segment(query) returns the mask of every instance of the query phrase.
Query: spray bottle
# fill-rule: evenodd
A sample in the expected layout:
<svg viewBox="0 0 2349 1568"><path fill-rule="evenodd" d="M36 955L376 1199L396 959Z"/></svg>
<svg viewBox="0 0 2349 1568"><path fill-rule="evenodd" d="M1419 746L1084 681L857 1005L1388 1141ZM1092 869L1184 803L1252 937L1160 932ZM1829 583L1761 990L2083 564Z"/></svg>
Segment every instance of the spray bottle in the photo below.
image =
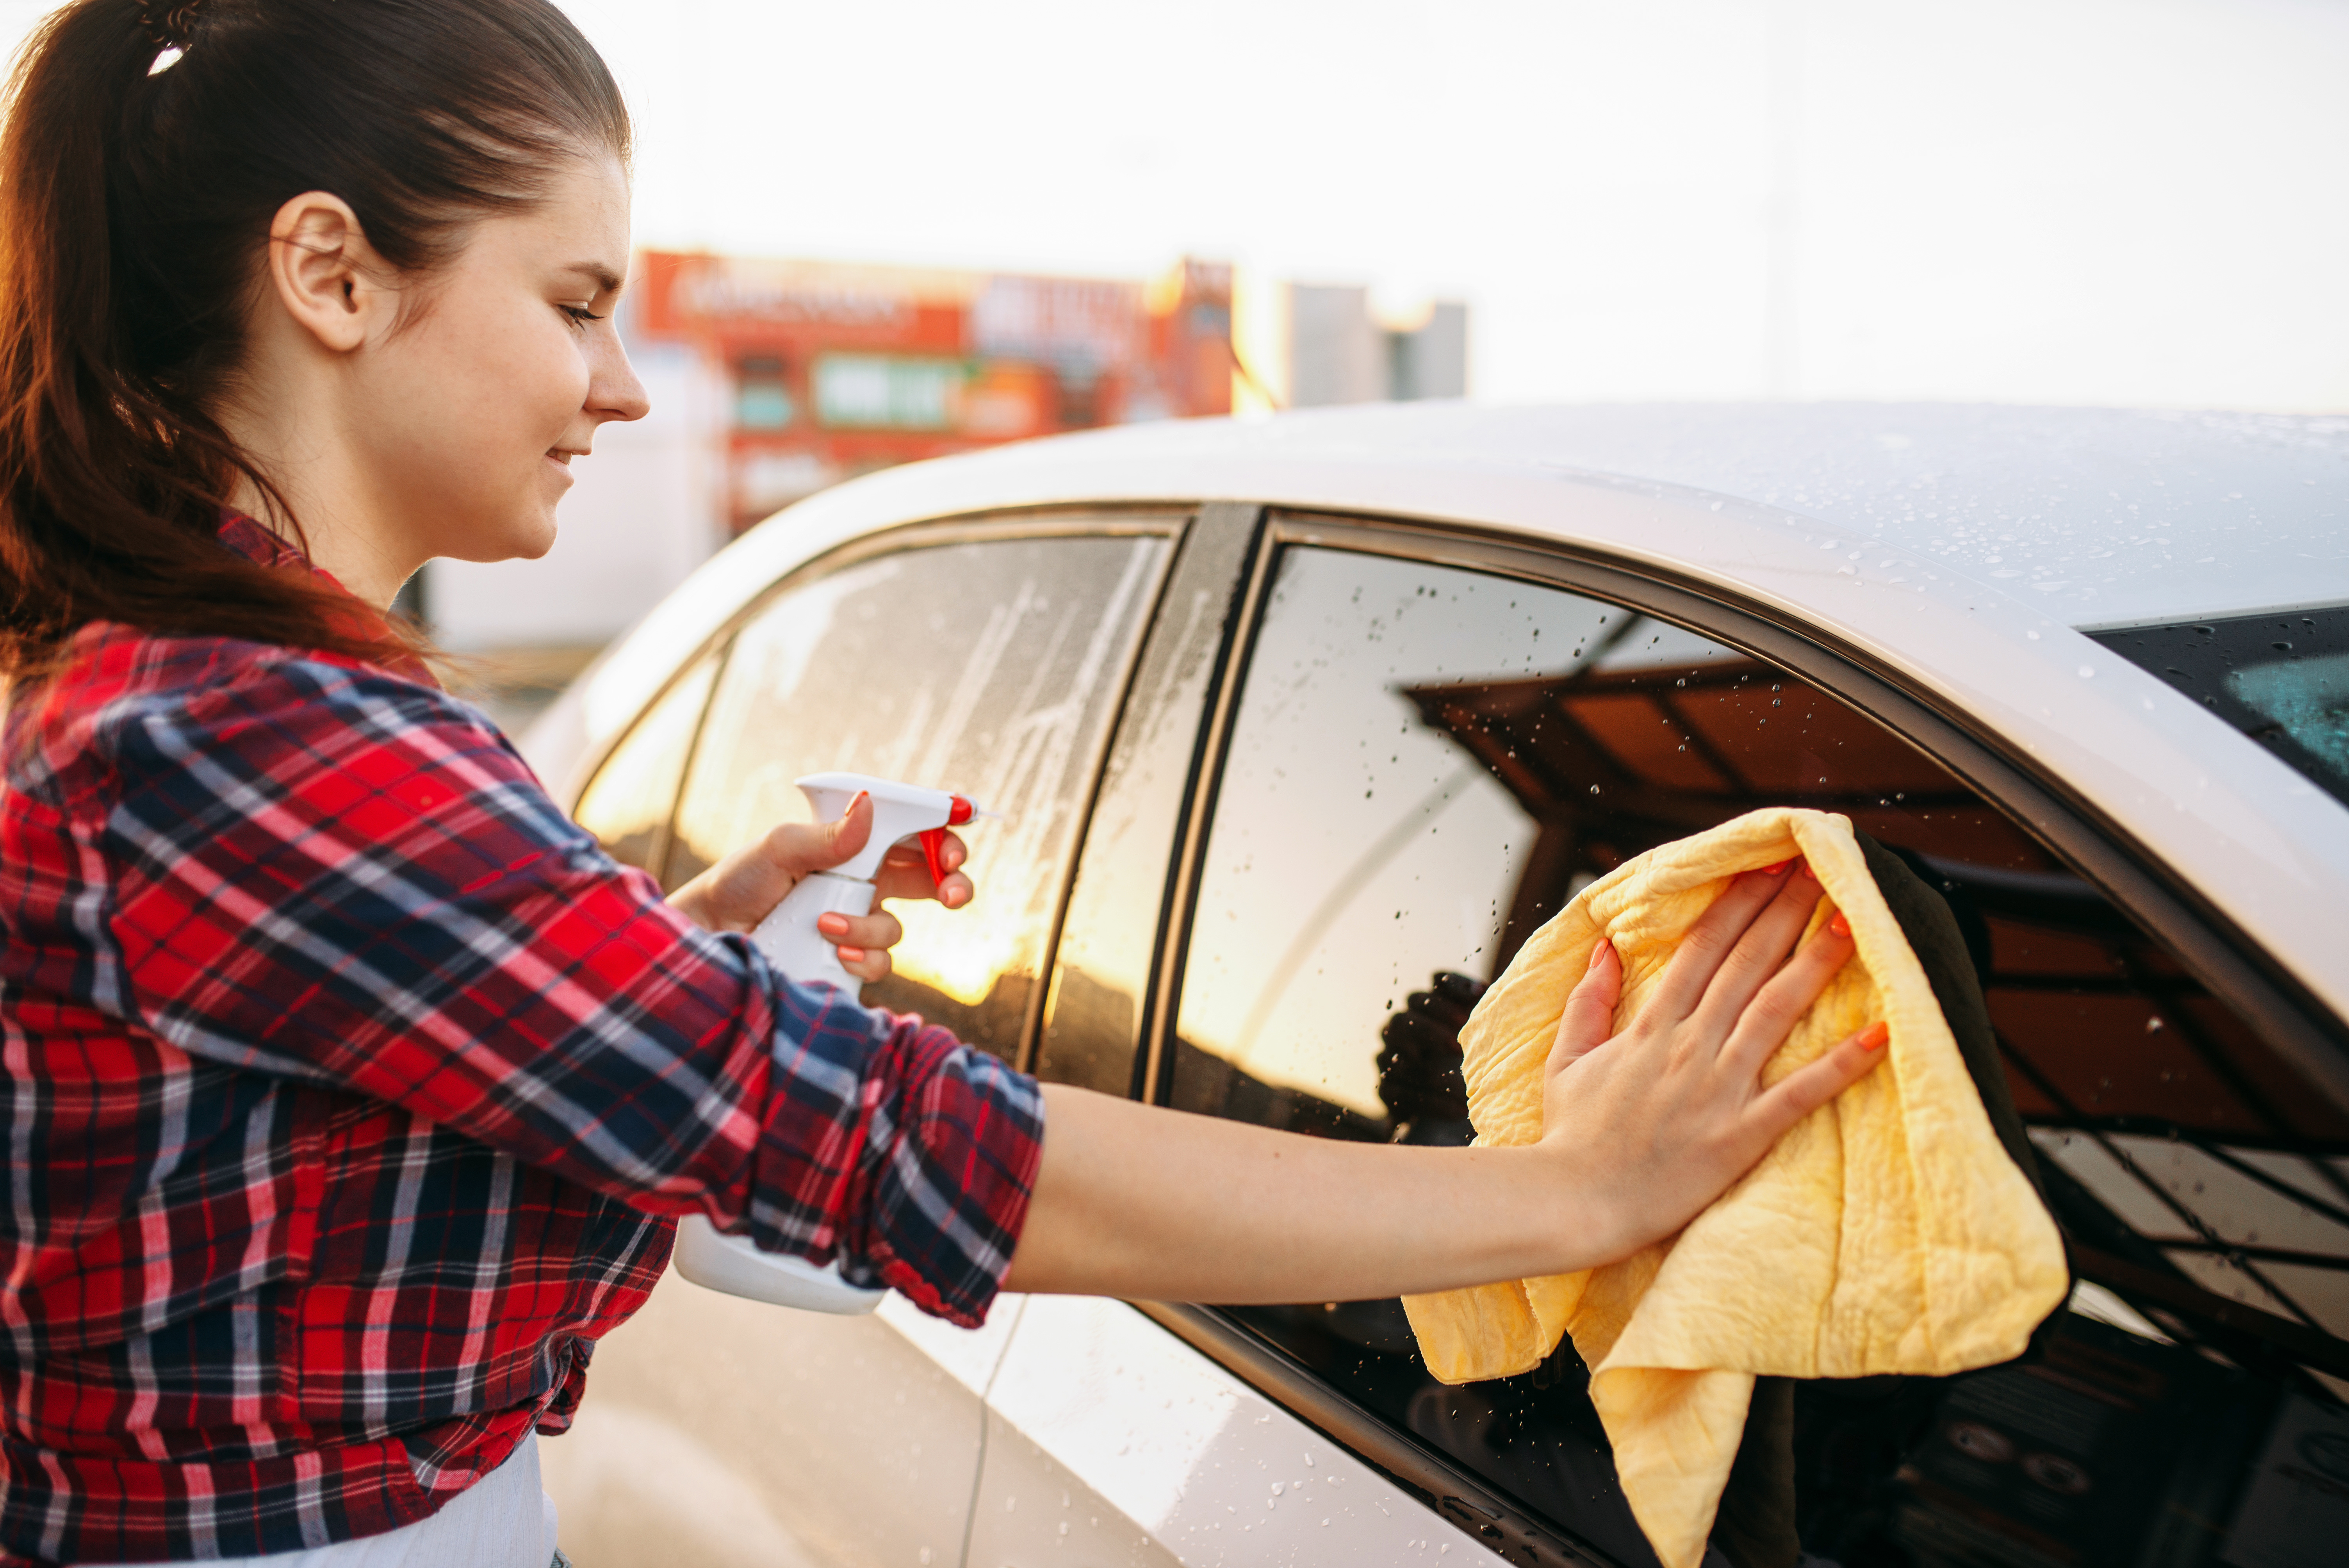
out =
<svg viewBox="0 0 2349 1568"><path fill-rule="evenodd" d="M817 920L829 912L856 917L870 913L876 893L874 879L890 851L907 841L919 842L935 881L946 875L940 858L946 832L983 814L969 799L947 792L853 773L833 772L806 776L795 781L822 821L843 817L859 791L871 794L874 822L866 847L843 863L803 878L753 932L750 939L780 971L794 980L829 982L854 998L862 984L841 965L834 944L817 930ZM701 1214L680 1220L673 1260L680 1274L709 1289L801 1309L847 1315L874 1311L887 1293L846 1283L836 1264L820 1266L796 1257L759 1250L746 1238L723 1235Z"/></svg>

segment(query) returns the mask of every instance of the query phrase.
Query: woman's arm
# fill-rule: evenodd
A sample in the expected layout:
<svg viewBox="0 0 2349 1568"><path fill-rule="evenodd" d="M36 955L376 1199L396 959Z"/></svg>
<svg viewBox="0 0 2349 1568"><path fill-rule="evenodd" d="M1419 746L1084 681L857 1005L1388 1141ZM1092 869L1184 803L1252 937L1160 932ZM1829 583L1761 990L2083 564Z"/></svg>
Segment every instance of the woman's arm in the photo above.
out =
<svg viewBox="0 0 2349 1568"><path fill-rule="evenodd" d="M1620 984L1619 961L1604 943L1569 1001L1550 1060L1543 1138L1529 1147L1456 1150L1383 1146L1303 1137L1049 1085L1042 1168L1004 1288L1236 1304L1362 1299L1578 1270L1617 1260L1682 1227L1767 1150L1779 1135L1881 1060L1879 1024L1764 1089L1760 1070L1853 949L1839 917L1795 948L1821 892L1806 869L1780 868L1744 876L1690 932L1652 1001L1622 1033L1608 1037Z"/></svg>

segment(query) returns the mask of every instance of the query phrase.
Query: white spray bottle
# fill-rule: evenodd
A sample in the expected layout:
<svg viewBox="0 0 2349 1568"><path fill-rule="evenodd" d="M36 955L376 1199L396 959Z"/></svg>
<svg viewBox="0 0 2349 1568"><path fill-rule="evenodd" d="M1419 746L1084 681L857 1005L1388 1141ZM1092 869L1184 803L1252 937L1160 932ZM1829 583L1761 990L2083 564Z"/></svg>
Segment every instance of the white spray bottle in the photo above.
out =
<svg viewBox="0 0 2349 1568"><path fill-rule="evenodd" d="M817 921L830 912L854 917L870 913L875 896L874 878L890 851L909 841L920 843L934 880L944 880L940 857L947 829L964 825L982 813L969 799L947 792L853 773L833 771L795 780L822 821L843 817L859 791L870 794L875 821L865 848L836 867L804 877L753 932L750 939L780 971L794 980L828 982L855 997L861 983L840 964L835 945L817 930ZM746 1238L723 1235L701 1214L679 1222L674 1261L680 1274L708 1288L798 1309L848 1315L873 1311L887 1293L850 1284L835 1264L819 1266L794 1256L759 1250Z"/></svg>
<svg viewBox="0 0 2349 1568"><path fill-rule="evenodd" d="M969 799L943 791L853 773L836 772L806 776L795 781L822 820L843 817L859 791L871 794L874 825L865 847L843 863L803 878L753 932L751 939L778 968L796 981L827 981L854 996L862 984L840 964L835 945L818 932L817 920L829 912L857 918L870 913L875 897L874 879L885 858L897 845L911 841L921 844L935 882L946 874L939 859L947 830L970 822L979 812Z"/></svg>

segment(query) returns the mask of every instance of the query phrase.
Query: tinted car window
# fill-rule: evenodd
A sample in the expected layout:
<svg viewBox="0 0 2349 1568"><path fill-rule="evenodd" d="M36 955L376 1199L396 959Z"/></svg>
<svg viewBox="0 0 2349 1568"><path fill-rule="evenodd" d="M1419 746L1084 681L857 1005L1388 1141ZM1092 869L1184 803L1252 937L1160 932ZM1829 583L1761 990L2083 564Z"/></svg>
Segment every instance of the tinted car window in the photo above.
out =
<svg viewBox="0 0 2349 1568"><path fill-rule="evenodd" d="M1990 802L1891 731L1790 672L1612 603L1498 577L1330 548L1286 550L1244 679L1188 939L1171 1092L1177 1105L1332 1137L1445 1143L1468 1138L1456 1033L1475 1000L1526 935L1586 882L1645 850L1768 803L1843 811L1943 892L1968 938L2051 1202L2077 1256L2081 1287L2021 1362L1958 1377L1762 1384L1747 1440L1790 1459L1791 1496L1731 1492L1714 1542L1741 1568L1810 1555L1847 1563L2315 1562L2333 1543L2313 1532L2341 1483L2304 1457L2349 1452L2349 1118L2146 934ZM1427 1377L1397 1302L1227 1309L1368 1408L1623 1563L1653 1562L1625 1506L1570 1344L1534 1374L1452 1389Z"/></svg>
<svg viewBox="0 0 2349 1568"><path fill-rule="evenodd" d="M1168 546L1163 537L1018 537L901 551L791 584L754 614L733 639L684 785L666 872L672 885L781 822L812 820L794 779L823 770L854 770L964 793L999 815L967 830L978 896L953 913L927 902L891 906L907 928L892 978L864 992L870 1004L922 1014L975 1045L1006 1055L1016 1053L1105 727L1113 713Z"/></svg>
<svg viewBox="0 0 2349 1568"><path fill-rule="evenodd" d="M2194 698L2263 745L2344 802L2349 804L2349 607L2333 607L2094 633L2098 641Z"/></svg>

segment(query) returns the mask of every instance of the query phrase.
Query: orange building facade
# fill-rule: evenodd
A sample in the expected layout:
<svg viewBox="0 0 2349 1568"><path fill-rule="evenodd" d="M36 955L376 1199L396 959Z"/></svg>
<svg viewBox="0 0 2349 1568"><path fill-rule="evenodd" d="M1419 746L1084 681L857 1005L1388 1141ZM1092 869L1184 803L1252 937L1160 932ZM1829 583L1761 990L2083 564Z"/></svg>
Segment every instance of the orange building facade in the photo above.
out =
<svg viewBox="0 0 2349 1568"><path fill-rule="evenodd" d="M1231 268L1188 260L1152 283L646 253L636 286L632 335L649 342L685 344L726 377L730 395L725 423L725 513L736 531L823 486L878 468L1050 433L1131 421L1231 411Z"/></svg>

